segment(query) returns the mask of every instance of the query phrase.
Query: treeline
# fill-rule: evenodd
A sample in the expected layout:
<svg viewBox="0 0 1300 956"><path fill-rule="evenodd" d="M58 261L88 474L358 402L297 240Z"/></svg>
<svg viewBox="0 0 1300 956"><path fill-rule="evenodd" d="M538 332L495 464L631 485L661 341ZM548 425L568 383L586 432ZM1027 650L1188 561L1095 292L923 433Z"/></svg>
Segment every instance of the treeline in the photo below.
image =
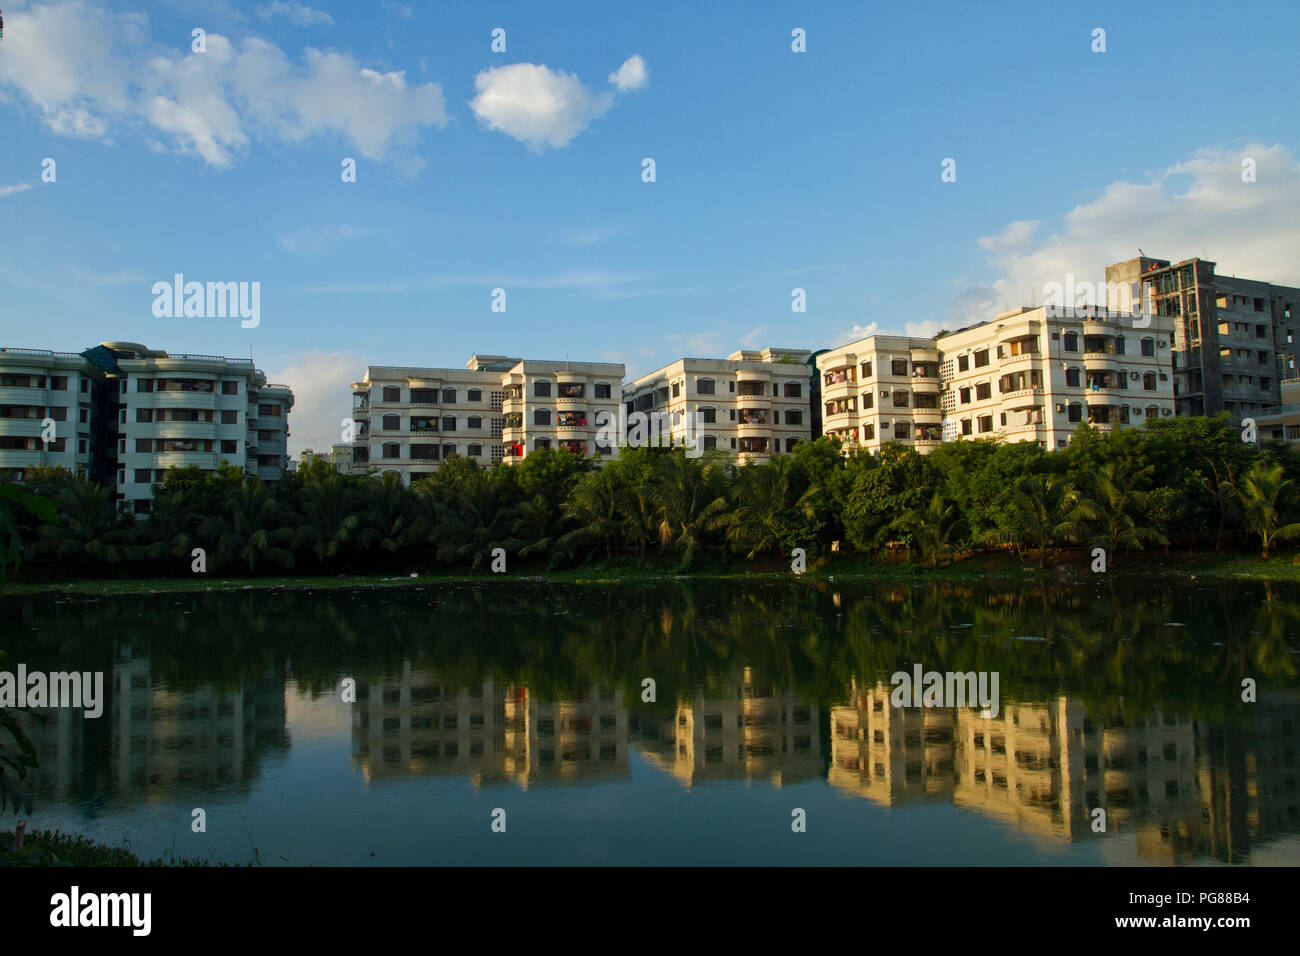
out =
<svg viewBox="0 0 1300 956"><path fill-rule="evenodd" d="M1104 434L1082 425L1068 448L1050 453L1031 443L952 441L925 455L889 444L878 457L859 452L845 457L829 438L806 442L762 465L737 466L718 452L690 458L680 449L624 449L618 459L603 464L562 451L534 450L520 464L481 469L465 458L451 458L436 472L405 488L397 475L347 476L316 460L272 487L228 465L215 472L172 468L157 486L150 515L116 514L110 490L55 469L30 469L21 492L10 486L0 497L0 544L11 561L58 562L59 573L101 575L107 567L137 562L188 570L193 548L204 548L209 571L228 573L341 573L367 568L487 569L497 547L518 561L556 569L594 562L668 561L685 570L706 559L787 560L793 548L804 548L810 561L834 551L890 562L907 558L939 566L985 550L1013 550L1042 567L1055 549L1105 549L1108 566L1122 565L1130 553L1148 548L1211 549L1257 547L1266 558L1284 541L1300 535L1299 458L1286 447L1248 445L1228 417L1171 419ZM32 495L54 502L58 518L21 499Z"/></svg>

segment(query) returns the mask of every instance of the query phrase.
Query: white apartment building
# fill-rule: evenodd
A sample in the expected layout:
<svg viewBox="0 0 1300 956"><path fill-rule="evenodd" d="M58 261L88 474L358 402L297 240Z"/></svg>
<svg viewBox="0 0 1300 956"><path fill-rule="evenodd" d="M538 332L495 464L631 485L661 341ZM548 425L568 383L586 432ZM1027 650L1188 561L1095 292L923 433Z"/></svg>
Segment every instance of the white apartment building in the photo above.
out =
<svg viewBox="0 0 1300 956"><path fill-rule="evenodd" d="M135 343L111 342L102 345L115 356L116 369L109 377L117 382L117 498L128 510L147 511L152 497L152 483L162 481L167 468L192 466L214 471L224 462L271 483L279 479L286 460L287 417L295 399L289 386L269 384L251 360L207 355L172 354Z"/></svg>
<svg viewBox="0 0 1300 956"><path fill-rule="evenodd" d="M1048 450L1064 448L1082 421L1102 431L1174 416L1172 350L1174 327L1169 316L1138 317L1124 312L1044 306L1006 311L994 320L938 337L941 364L945 439L989 437L1007 441L1034 441Z"/></svg>
<svg viewBox="0 0 1300 956"><path fill-rule="evenodd" d="M839 439L847 448L862 448L876 453L886 441L896 441L925 453L942 442L942 409L939 353L933 339L880 335L874 335L818 355L816 363L821 380L822 434Z"/></svg>
<svg viewBox="0 0 1300 956"><path fill-rule="evenodd" d="M551 360L523 360L500 377L505 392L502 454L505 463L515 463L537 448L565 449L577 455L600 455L605 458L617 457L617 442L605 441L601 433L604 424L608 433L616 434L625 366L621 364L575 362Z"/></svg>
<svg viewBox="0 0 1300 956"><path fill-rule="evenodd" d="M734 352L725 359L683 358L625 385L622 394L626 417L639 413L652 418L665 444L683 445L689 435L704 450L720 449L743 462L758 462L792 451L797 442L811 438L812 352L805 350L767 348Z"/></svg>
<svg viewBox="0 0 1300 956"><path fill-rule="evenodd" d="M840 438L847 447L878 452L886 441L894 441L926 453L945 441L979 438L1036 442L1046 449L1065 448L1081 421L1104 431L1174 415L1171 318L1165 316L1137 317L1127 313L1047 306L1010 310L989 321L931 339L873 336L819 355L816 363L822 376L823 434Z"/></svg>
<svg viewBox="0 0 1300 956"><path fill-rule="evenodd" d="M445 458L464 455L485 466L502 460L503 403L507 395L501 379L505 371L519 363L519 359L475 354L463 369L369 366L362 380L352 384L355 432L351 456L351 470L363 474L373 468L402 475L404 485L432 473ZM335 447L336 462L343 460Z"/></svg>
<svg viewBox="0 0 1300 956"><path fill-rule="evenodd" d="M22 348L0 348L0 480L21 480L26 469L35 466L61 467L84 477L92 473L92 419L98 387L95 371L81 354ZM53 426L53 438L48 443L42 439L48 435L47 422Z"/></svg>

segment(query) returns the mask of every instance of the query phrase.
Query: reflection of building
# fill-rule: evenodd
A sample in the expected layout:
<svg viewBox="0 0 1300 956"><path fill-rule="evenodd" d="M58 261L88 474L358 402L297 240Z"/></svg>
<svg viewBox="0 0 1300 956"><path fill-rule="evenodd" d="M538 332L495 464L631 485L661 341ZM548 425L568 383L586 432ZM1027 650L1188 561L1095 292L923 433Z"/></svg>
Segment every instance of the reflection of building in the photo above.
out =
<svg viewBox="0 0 1300 956"><path fill-rule="evenodd" d="M793 692L776 690L758 681L747 666L724 696L705 699L701 694L679 701L673 721L658 728L657 743L645 756L686 784L726 778L768 779L777 784L821 776L823 766L816 713Z"/></svg>
<svg viewBox="0 0 1300 956"><path fill-rule="evenodd" d="M830 709L831 737L830 784L879 803L893 805L921 798L941 798L1002 820L1019 830L1067 841L1090 836L1093 809L1105 809L1107 832L1134 830L1139 858L1170 861L1209 857L1226 862L1243 862L1251 848L1273 837L1300 830L1300 788L1296 757L1300 734L1300 696L1270 693L1271 702L1253 705L1252 720L1240 726L1192 720L1158 713L1137 720L1120 711L1092 718L1080 702L1063 696L1044 703L1003 702L998 717L984 719L976 709L894 708L888 703L892 685L881 683L866 689L853 683L848 703Z"/></svg>
<svg viewBox="0 0 1300 956"><path fill-rule="evenodd" d="M106 674L104 711L100 718L85 718L83 710L55 709L44 711L46 723L30 722L28 732L37 748L39 764L33 774L35 791L42 795L61 798L114 784L115 799L135 799L164 791L207 790L219 785L246 784L258 774L261 756L288 747L283 679L272 674L230 692L205 685L186 690L169 689L156 683L148 658L127 658L113 666L111 677Z"/></svg>
<svg viewBox="0 0 1300 956"><path fill-rule="evenodd" d="M396 680L359 683L353 711L353 754L368 780L419 774L469 774L477 784L509 780L526 787L533 783L590 781L628 775L626 713L616 692L593 690L565 700L540 701L522 685L497 685L490 680L471 688L449 688L437 672L411 668L407 662Z"/></svg>
<svg viewBox="0 0 1300 956"><path fill-rule="evenodd" d="M855 681L851 687L849 705L830 708L832 758L828 778L831 784L889 806L918 798L951 795L954 783L954 718L952 710L927 708L893 708L888 700L892 686L881 683L872 688L859 687Z"/></svg>

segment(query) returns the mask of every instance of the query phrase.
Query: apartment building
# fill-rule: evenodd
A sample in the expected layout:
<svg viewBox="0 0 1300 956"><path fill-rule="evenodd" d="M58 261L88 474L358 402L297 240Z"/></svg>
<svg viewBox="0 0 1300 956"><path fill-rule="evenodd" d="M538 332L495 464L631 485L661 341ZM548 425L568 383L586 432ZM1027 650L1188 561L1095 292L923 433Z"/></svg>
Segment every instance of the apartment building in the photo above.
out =
<svg viewBox="0 0 1300 956"><path fill-rule="evenodd" d="M100 347L113 357L106 376L117 388L116 472L118 500L125 509L141 512L150 510L153 483L162 481L168 468L193 466L212 472L225 463L270 483L279 480L286 463L289 412L295 399L289 386L266 383L266 376L250 360L208 355L174 354L127 342L108 342Z"/></svg>
<svg viewBox="0 0 1300 956"><path fill-rule="evenodd" d="M101 425L103 376L79 353L20 348L0 348L0 480L21 480L26 469L35 466L61 467L86 478L97 472L93 455L96 450L92 428Z"/></svg>
<svg viewBox="0 0 1300 956"><path fill-rule="evenodd" d="M648 417L647 431L657 427L663 444L683 445L690 438L703 450L721 449L743 462L765 461L773 455L791 452L797 442L812 437L812 351L767 348L734 352L725 359L683 358L625 385L622 395L629 429L636 427L632 416L639 412Z"/></svg>
<svg viewBox="0 0 1300 956"><path fill-rule="evenodd" d="M893 441L927 452L943 441L940 365L940 355L933 339L880 335L874 335L819 354L815 360L821 387L821 434L841 440L847 450L854 448L877 452L885 442Z"/></svg>
<svg viewBox="0 0 1300 956"><path fill-rule="evenodd" d="M1044 306L1007 311L991 321L939 336L944 439L991 438L1008 441L1035 441L1048 450L1066 447L1081 422L1103 431L1173 416L1175 409L1172 358L1173 322L1165 316L1140 317L1096 308L1084 309Z"/></svg>
<svg viewBox="0 0 1300 956"><path fill-rule="evenodd" d="M1293 443L1300 442L1300 378L1291 378L1280 382L1280 398L1281 404L1266 414L1255 418L1257 439L1261 442L1282 442Z"/></svg>
<svg viewBox="0 0 1300 956"><path fill-rule="evenodd" d="M577 455L600 455L606 458L617 457L618 443L609 439L616 436L622 383L626 368L622 364L575 362L552 360L522 360L500 377L505 394L503 408L505 419L502 441L503 461L515 464L536 448L565 449Z"/></svg>
<svg viewBox="0 0 1300 956"><path fill-rule="evenodd" d="M475 354L464 369L369 366L362 380L352 384L355 433L351 455L351 469L362 474L373 468L401 475L405 485L434 472L441 462L452 456L466 456L485 466L502 460L503 405L506 395L501 376L520 361L509 357Z"/></svg>
<svg viewBox="0 0 1300 956"><path fill-rule="evenodd" d="M205 355L173 354L130 342L107 342L78 353L0 348L0 477L21 480L27 467L58 466L112 487L119 507L142 513L150 508L153 486L172 465L214 470L224 462L270 482L279 479L286 460L287 417L295 399L289 386L269 384L251 360ZM55 437L48 443L43 440L43 424L52 422Z"/></svg>
<svg viewBox="0 0 1300 956"><path fill-rule="evenodd" d="M1281 404L1279 382L1296 376L1296 306L1300 304L1300 289L1261 281L1217 274L1214 261L1193 258L1174 263L1167 260L1141 256L1106 267L1110 308L1132 310L1134 300L1141 295L1157 315L1168 318L1174 332L1173 362L1176 408L1178 415L1212 415L1225 410L1239 417L1270 413Z"/></svg>

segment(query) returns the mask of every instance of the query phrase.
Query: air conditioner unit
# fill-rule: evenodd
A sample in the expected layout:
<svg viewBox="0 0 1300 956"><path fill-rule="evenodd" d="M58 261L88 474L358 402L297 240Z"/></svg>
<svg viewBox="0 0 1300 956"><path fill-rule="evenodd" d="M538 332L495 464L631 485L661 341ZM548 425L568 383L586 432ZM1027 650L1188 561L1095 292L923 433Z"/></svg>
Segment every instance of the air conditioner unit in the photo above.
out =
<svg viewBox="0 0 1300 956"><path fill-rule="evenodd" d="M1166 417L1170 416L1172 414L1170 408L1163 408L1162 414Z"/></svg>
<svg viewBox="0 0 1300 956"><path fill-rule="evenodd" d="M1061 413L1065 411L1065 405L1062 403L1057 403L1055 408L1058 413Z"/></svg>
<svg viewBox="0 0 1300 956"><path fill-rule="evenodd" d="M1138 372L1132 371L1130 374L1130 380L1137 380L1140 376Z"/></svg>

